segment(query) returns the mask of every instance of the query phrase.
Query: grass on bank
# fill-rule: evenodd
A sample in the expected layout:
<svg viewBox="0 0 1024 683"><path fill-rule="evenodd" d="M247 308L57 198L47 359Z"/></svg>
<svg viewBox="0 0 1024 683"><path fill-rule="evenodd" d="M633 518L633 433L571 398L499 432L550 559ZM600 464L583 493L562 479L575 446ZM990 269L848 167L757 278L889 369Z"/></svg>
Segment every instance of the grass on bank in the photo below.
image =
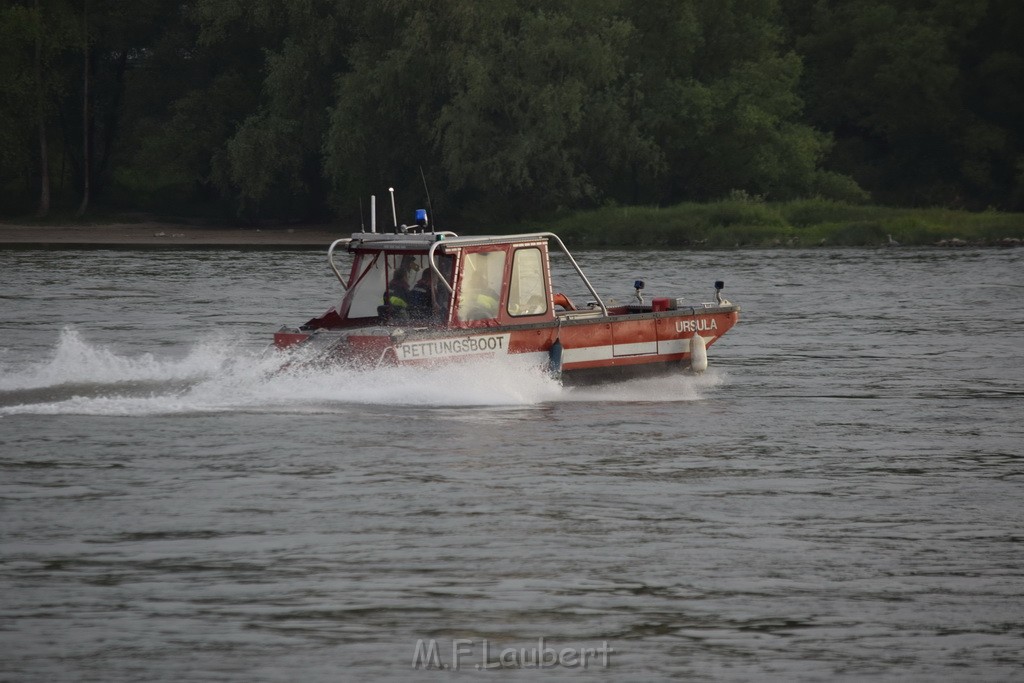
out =
<svg viewBox="0 0 1024 683"><path fill-rule="evenodd" d="M609 207L570 215L549 223L514 226L509 232L549 230L558 234L569 244L579 247L682 247L704 249L723 249L743 247L886 246L893 240L903 245L986 245L1015 244L1024 238L1024 214L989 211L977 213L947 209L908 209L849 204L822 199L769 203L740 198L710 203L686 203L670 207Z"/></svg>

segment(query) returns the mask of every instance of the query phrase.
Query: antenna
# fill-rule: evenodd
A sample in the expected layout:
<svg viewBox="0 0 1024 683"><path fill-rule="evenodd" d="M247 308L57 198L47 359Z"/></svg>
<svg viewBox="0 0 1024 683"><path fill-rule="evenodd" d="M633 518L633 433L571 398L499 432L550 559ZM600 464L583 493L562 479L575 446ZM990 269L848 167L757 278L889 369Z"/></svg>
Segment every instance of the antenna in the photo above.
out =
<svg viewBox="0 0 1024 683"><path fill-rule="evenodd" d="M371 214L371 232L376 234L376 196L372 194L370 198Z"/></svg>
<svg viewBox="0 0 1024 683"><path fill-rule="evenodd" d="M427 205L429 213L429 219L431 227L431 232L436 232L434 227L435 219L430 196L422 166L421 164L419 168L421 175L421 177L426 195Z"/></svg>
<svg viewBox="0 0 1024 683"><path fill-rule="evenodd" d="M389 191L391 196L391 201L393 216L393 225L396 233L398 228L397 220L397 216L395 204L394 189L393 187L389 187Z"/></svg>

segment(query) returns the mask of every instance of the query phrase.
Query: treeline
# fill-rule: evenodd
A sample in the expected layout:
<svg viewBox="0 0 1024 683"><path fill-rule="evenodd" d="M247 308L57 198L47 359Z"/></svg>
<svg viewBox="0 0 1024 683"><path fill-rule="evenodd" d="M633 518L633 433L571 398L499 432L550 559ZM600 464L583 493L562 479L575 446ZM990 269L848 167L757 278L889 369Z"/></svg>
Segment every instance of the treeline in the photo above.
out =
<svg viewBox="0 0 1024 683"><path fill-rule="evenodd" d="M0 9L0 215L115 209L252 221L356 217L360 199L394 186L406 206L425 203L424 178L435 213L452 221L517 220L608 205L664 205L721 198L735 192L777 200L805 197L911 206L1024 210L1024 3L1015 0L357 0L16 0Z"/></svg>

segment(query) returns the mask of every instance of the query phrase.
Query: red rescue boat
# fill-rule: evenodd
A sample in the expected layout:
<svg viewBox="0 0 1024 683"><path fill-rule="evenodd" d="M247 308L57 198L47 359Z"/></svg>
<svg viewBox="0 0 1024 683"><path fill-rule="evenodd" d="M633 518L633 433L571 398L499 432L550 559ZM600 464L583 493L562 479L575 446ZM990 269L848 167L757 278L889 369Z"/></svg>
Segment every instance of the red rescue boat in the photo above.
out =
<svg viewBox="0 0 1024 683"><path fill-rule="evenodd" d="M721 297L722 282L716 282L715 302L689 303L673 297L644 298L642 281L635 282L636 295L629 303L606 305L558 236L548 232L499 236L459 236L451 232L431 232L424 226L394 233L360 232L329 245L328 262L345 291L339 305L298 327L284 327L275 334L274 343L280 349L311 349L313 358L351 362L359 366L420 364L516 355L549 369L567 383L600 382L682 370L703 371L707 366L706 350L737 323L740 308ZM563 253L589 292L589 302L575 304L552 283L549 250L552 245ZM335 252L342 246L354 257L345 277L335 262ZM425 212L420 211L420 222L425 224Z"/></svg>

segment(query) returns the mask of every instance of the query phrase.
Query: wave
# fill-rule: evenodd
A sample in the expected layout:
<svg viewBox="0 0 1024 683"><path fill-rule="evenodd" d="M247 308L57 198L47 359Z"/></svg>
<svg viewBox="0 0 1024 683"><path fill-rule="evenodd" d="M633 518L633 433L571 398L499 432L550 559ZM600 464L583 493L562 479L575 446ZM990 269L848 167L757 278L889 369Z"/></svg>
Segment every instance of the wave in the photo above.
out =
<svg viewBox="0 0 1024 683"><path fill-rule="evenodd" d="M66 414L120 416L163 415L248 411L313 413L338 411L349 405L398 405L418 407L531 406L564 401L609 401L614 402L698 400L724 379L713 371L697 377L677 375L592 388L564 388L540 368L517 357L464 362L435 367L389 367L358 369L339 364L323 366L295 362L285 365L286 358L273 350L241 349L222 339L207 340L191 347L183 358L158 358L149 352L133 357L84 340L76 330L64 329L51 355L28 364L0 363L0 416L26 414Z"/></svg>
<svg viewBox="0 0 1024 683"><path fill-rule="evenodd" d="M134 382L184 380L206 376L222 368L232 352L229 346L218 341L211 341L194 346L183 360L161 360L148 353L135 357L122 356L109 349L93 345L83 340L76 330L68 328L62 331L52 355L27 365L8 362L0 364L0 391L33 389L63 385L100 383L107 384Z"/></svg>

